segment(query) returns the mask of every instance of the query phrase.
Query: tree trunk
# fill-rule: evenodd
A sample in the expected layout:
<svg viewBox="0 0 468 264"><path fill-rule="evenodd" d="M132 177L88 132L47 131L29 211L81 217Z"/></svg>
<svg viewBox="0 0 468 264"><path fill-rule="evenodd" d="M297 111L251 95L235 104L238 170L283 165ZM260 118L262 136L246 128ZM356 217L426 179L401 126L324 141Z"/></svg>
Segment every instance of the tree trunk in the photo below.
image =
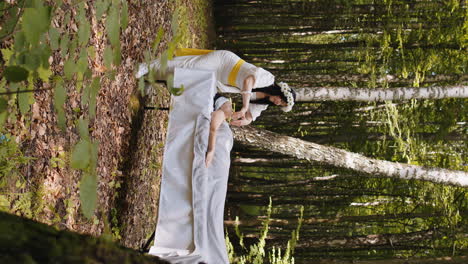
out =
<svg viewBox="0 0 468 264"><path fill-rule="evenodd" d="M310 249L315 248L331 247L342 248L352 248L367 247L376 248L380 246L391 245L391 246L418 245L422 246L423 243L433 238L434 232L430 230L422 231L408 233L386 234L357 235L355 236L312 236L308 237L303 234L297 244L297 247ZM272 244L279 247L284 246L281 240L275 240L266 242L270 245Z"/></svg>
<svg viewBox="0 0 468 264"><path fill-rule="evenodd" d="M47 225L6 213L0 211L0 263L106 263L129 263L168 264L170 263L153 256L146 256L136 251L122 247L108 240L71 232L66 230L60 231Z"/></svg>
<svg viewBox="0 0 468 264"><path fill-rule="evenodd" d="M446 256L448 257L428 258L415 258L405 259L407 258L399 259L386 259L382 260L378 259L368 260L352 260L352 262L348 260L328 259L321 259L314 262L317 264L348 264L352 263L357 264L466 264L468 261L468 256Z"/></svg>
<svg viewBox="0 0 468 264"><path fill-rule="evenodd" d="M415 179L428 181L436 183L466 187L468 186L468 173L461 171L456 171L437 168L430 168L386 161L369 158L362 155L350 152L337 148L321 145L291 137L281 135L262 129L257 128L250 126L240 127L232 127L234 134L234 139L242 144L252 146L302 159L310 160L369 174L375 176L379 175L385 177L397 178L406 180Z"/></svg>
<svg viewBox="0 0 468 264"><path fill-rule="evenodd" d="M325 101L329 100L338 101L344 101L348 100L359 101L374 101L397 100L420 99L431 99L454 98L468 98L468 86L459 85L461 86L451 86L443 87L439 86L415 88L414 87L398 88L386 88L370 89L362 88L340 87L332 87L300 88L296 89L297 95L297 101Z"/></svg>
<svg viewBox="0 0 468 264"><path fill-rule="evenodd" d="M340 216L332 218L328 218L308 217L302 220L302 225L325 224L332 226L333 224L344 223L348 222L351 223L362 223L381 222L385 222L404 219L423 218L436 217L440 217L442 214L418 213L400 213L402 214L386 215L369 215L347 216ZM227 226L232 226L239 225L243 227L256 226L262 226L264 219L258 218L253 218L249 219L244 219L237 222L233 220L225 220L224 223ZM295 215L289 219L279 218L270 218L269 226L298 226L299 221Z"/></svg>

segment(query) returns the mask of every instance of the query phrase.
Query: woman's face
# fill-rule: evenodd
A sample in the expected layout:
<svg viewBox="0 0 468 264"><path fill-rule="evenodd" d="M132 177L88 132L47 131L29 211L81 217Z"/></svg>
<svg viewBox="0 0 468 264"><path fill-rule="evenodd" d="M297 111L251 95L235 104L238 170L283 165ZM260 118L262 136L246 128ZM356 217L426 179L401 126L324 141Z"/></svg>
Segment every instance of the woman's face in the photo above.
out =
<svg viewBox="0 0 468 264"><path fill-rule="evenodd" d="M283 101L281 97L280 96L276 96L270 95L269 98L270 101L276 105L281 106L287 106L287 103Z"/></svg>

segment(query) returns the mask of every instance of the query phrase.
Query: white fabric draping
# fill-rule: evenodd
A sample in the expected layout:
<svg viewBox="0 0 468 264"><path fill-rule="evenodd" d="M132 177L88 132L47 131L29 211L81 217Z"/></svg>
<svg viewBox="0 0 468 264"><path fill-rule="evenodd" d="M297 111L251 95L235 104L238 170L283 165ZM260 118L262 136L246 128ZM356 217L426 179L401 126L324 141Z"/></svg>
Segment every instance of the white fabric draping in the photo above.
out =
<svg viewBox="0 0 468 264"><path fill-rule="evenodd" d="M213 109L213 98L216 90L214 73L210 71L176 68L174 86L179 87L183 84L185 89L182 95L172 97L172 102L163 161L163 171L160 196L158 219L156 230L154 246L150 248L150 254L159 256L173 263L188 264L203 262L209 264L219 264L228 263L224 237L223 216L230 162L230 152L233 142L232 133L226 121L218 129L214 159L210 167L205 168L205 156L207 148L211 113Z"/></svg>
<svg viewBox="0 0 468 264"><path fill-rule="evenodd" d="M151 62L149 66L145 63L140 64L135 76L139 78L148 73L149 68L156 70L156 79L161 80L167 80L168 76L174 73L175 68L210 70L215 73L216 83L219 91L225 93L239 93L243 85L244 79L252 74L255 78L254 88L266 87L272 85L275 80L274 75L262 68L256 66L247 62L241 65L236 78L236 87L227 85L229 76L234 66L241 58L235 54L226 50L217 50L204 55L184 56L176 57L167 62L167 67L165 72L161 72L161 60L157 59ZM249 109L252 115L253 121L255 121L257 117L261 115L261 112L267 109L268 105L250 104Z"/></svg>

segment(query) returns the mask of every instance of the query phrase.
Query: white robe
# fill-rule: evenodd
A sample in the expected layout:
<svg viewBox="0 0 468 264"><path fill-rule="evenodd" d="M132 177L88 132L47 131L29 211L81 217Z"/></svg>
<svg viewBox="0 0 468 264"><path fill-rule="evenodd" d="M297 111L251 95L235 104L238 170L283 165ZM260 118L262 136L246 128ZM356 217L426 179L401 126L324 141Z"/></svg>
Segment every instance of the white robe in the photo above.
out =
<svg viewBox="0 0 468 264"><path fill-rule="evenodd" d="M204 55L184 56L176 57L172 60L167 61L167 68L164 74L161 70L161 60L159 59L152 61L149 66L145 63L140 64L137 72L135 76L139 78L148 73L149 68L156 70L156 79L165 80L173 73L175 68L197 69L214 71L217 86L219 91L225 93L240 93L245 78L251 75L255 76L255 83L253 88L258 88L268 86L274 83L275 77L269 72L262 68L256 66L247 62L241 65L235 81L236 85L232 86L228 85L228 77L234 66L241 58L230 51L222 50L217 50ZM261 112L267 109L268 105L251 103L248 107L254 122Z"/></svg>
<svg viewBox="0 0 468 264"><path fill-rule="evenodd" d="M213 98L216 90L214 72L208 71L176 68L174 86L179 87L182 83L186 89L181 96L173 96L164 155L158 219L154 245L148 254L157 255L173 263L192 264L202 262L209 264L221 264L228 263L227 253L224 239L223 216L230 162L230 151L232 147L233 139L229 126L225 121L218 129L215 154L210 168L205 168L205 155L207 150L211 113L213 109Z"/></svg>

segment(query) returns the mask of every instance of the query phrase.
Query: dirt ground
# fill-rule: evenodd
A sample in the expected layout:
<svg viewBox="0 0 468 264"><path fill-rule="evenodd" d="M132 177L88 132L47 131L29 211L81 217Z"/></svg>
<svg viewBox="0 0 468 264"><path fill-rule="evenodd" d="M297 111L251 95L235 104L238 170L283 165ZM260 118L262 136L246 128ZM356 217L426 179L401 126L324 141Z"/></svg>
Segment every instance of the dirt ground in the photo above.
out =
<svg viewBox="0 0 468 264"><path fill-rule="evenodd" d="M27 189L32 191L32 218L36 220L70 230L99 236L104 234L112 237L128 247L139 249L151 235L155 228L161 171L161 167L167 121L167 111L157 110L144 110L143 105L168 107L170 95L166 92L155 94L155 88L149 89L149 94L143 98L137 96L137 81L133 75L136 65L143 60L143 51L150 47L160 27L166 31L160 47L160 52L164 49L171 37L170 32L172 14L179 4L185 6L188 29L185 44L193 47L208 48L205 36L211 27L200 27L191 20L199 19L192 14L205 12L205 17L211 24L211 9L197 5L200 1L181 0L169 1L141 0L143 1L129 1L129 26L121 33L122 63L116 70L115 80L103 82L98 96L96 118L89 123L92 137L99 142L98 165L98 203L94 219L88 220L80 213L79 187L80 173L68 166L71 149L80 138L73 122L79 118L80 96L72 86L67 87L68 97L66 104L67 118L68 122L66 131L60 130L57 125L56 115L52 103L54 94L50 91L36 92L31 114L22 117L14 124L8 124L9 132L17 137L25 156L34 158L23 170L27 183ZM96 48L96 58L89 63L94 75L102 74L103 52L107 41L105 37L103 24L91 19L92 30L90 44ZM54 74L62 74L64 61L55 53L51 66ZM73 31L73 25L62 25L63 16L55 16L52 23L62 30ZM89 16L95 12L91 0L86 7ZM43 84L41 88L49 88L48 84Z"/></svg>

